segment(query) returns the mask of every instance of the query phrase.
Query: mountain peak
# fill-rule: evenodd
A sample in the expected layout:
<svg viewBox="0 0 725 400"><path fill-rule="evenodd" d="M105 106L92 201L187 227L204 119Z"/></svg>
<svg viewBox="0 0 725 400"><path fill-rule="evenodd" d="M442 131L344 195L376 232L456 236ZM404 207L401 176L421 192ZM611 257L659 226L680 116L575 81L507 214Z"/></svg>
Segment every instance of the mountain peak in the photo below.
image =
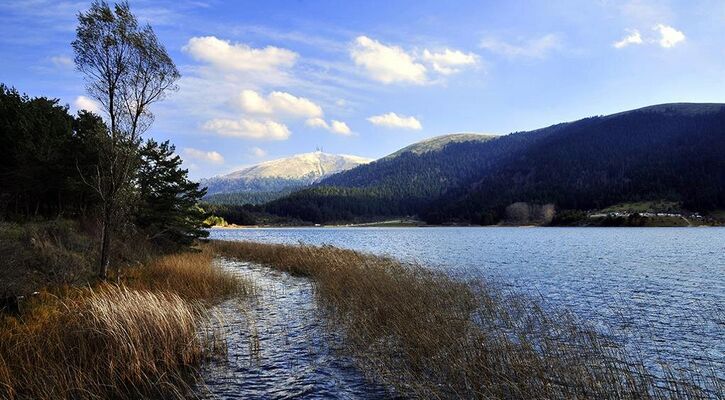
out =
<svg viewBox="0 0 725 400"><path fill-rule="evenodd" d="M438 151L450 143L457 143L473 141L485 141L496 137L497 135L468 132L461 132L437 136L420 141L405 147L385 157L387 159L396 157L404 153L409 152L418 155L433 151Z"/></svg>
<svg viewBox="0 0 725 400"><path fill-rule="evenodd" d="M701 115L711 114L719 112L725 108L725 103L694 103L680 102L678 103L666 103L647 106L632 110L625 111L607 116L608 117L612 117L635 112L653 112L665 114L694 116Z"/></svg>
<svg viewBox="0 0 725 400"><path fill-rule="evenodd" d="M207 186L209 195L220 193L227 193L266 190L273 191L292 186L296 187L309 185L327 176L373 161L372 159L351 155L326 153L319 150L316 151L292 155L288 157L267 161L240 169L225 175L202 180L202 185Z"/></svg>
<svg viewBox="0 0 725 400"><path fill-rule="evenodd" d="M313 152L298 154L283 158L268 161L235 171L221 178L242 179L274 178L293 179L318 179L324 176L352 168L358 165L370 162L372 159L357 156L347 155L339 155L327 153L318 150Z"/></svg>

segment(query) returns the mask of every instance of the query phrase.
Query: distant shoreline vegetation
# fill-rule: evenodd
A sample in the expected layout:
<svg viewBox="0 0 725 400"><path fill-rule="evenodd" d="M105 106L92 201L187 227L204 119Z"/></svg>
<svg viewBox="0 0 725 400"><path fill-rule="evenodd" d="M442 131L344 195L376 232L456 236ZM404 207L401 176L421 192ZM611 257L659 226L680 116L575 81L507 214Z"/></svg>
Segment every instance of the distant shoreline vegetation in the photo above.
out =
<svg viewBox="0 0 725 400"><path fill-rule="evenodd" d="M356 227L410 227L433 226L518 226L585 227L677 227L700 226L721 226L725 220L722 215L716 213L703 215L697 212L682 211L678 202L654 201L652 202L622 203L599 210L582 211L578 210L558 210L551 204L539 205L520 202L511 205L505 209L503 218L486 225L474 224L464 221L433 224L414 217L361 218L350 221L332 221L328 223L316 223L299 219L281 217L260 211L260 207L217 204L202 204L203 208L212 215L205 221L209 226L224 227L295 227L325 226Z"/></svg>

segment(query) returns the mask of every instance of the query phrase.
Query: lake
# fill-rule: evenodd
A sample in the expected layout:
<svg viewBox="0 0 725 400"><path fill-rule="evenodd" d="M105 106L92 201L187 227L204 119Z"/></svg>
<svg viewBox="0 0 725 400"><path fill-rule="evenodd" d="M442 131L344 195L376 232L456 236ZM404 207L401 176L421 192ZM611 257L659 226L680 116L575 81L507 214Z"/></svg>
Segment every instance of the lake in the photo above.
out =
<svg viewBox="0 0 725 400"><path fill-rule="evenodd" d="M640 349L646 362L651 366L661 359L686 368L713 366L723 375L725 366L725 228L521 228L511 227L351 228L305 228L211 229L211 239L244 240L268 243L285 243L326 244L390 256L442 270L461 278L481 277L514 290L543 298L548 307L569 310L630 347Z"/></svg>

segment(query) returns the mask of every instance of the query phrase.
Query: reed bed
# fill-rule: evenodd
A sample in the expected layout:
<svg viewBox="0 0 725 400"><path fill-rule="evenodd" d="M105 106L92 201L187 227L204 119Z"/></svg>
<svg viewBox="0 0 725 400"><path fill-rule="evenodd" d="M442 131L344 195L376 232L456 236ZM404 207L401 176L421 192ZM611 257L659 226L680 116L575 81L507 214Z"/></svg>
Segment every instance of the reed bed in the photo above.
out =
<svg viewBox="0 0 725 400"><path fill-rule="evenodd" d="M202 301L208 303L235 296L247 297L255 291L252 283L240 278L231 272L214 265L214 254L208 246L204 246L198 251L172 254L157 258L145 266L131 269L125 272L124 281L132 287L153 290L172 291L187 300Z"/></svg>
<svg viewBox="0 0 725 400"><path fill-rule="evenodd" d="M225 343L215 316L208 311L208 304L228 296L243 295L252 289L250 284L213 266L211 253L199 252L164 256L149 264L125 270L120 285L103 284L82 288L75 287L55 288L35 297L19 317L0 316L0 399L89 399L186 398L193 394L192 388L201 362L226 351Z"/></svg>
<svg viewBox="0 0 725 400"><path fill-rule="evenodd" d="M342 328L348 350L372 378L388 384L400 395L417 398L534 399L685 399L722 398L725 394L723 382L713 373L681 372L663 365L665 376L653 377L643 363L620 347L567 313L547 311L539 302L521 295L506 293L483 281L463 282L419 266L402 264L392 259L326 246L321 247L214 241L210 244L217 255L260 263L292 274L310 277L315 284L317 300L327 309L330 320Z"/></svg>

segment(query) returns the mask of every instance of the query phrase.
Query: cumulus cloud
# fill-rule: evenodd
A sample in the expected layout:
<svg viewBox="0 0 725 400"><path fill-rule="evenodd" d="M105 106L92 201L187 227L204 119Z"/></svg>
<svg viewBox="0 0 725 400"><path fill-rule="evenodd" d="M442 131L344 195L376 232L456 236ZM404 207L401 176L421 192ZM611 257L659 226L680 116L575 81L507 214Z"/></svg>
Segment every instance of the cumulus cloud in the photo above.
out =
<svg viewBox="0 0 725 400"><path fill-rule="evenodd" d="M322 108L309 99L295 96L285 92L275 91L264 97L257 92L252 90L245 90L239 95L238 102L239 106L246 112L255 114L282 115L311 118L314 117L319 117L323 115Z"/></svg>
<svg viewBox="0 0 725 400"><path fill-rule="evenodd" d="M435 71L444 75L449 75L455 73L460 72L462 68L475 65L477 62L477 56L473 53L465 53L459 50L452 50L447 48L439 52L433 52L425 49L423 53L423 58L426 62L430 63Z"/></svg>
<svg viewBox="0 0 725 400"><path fill-rule="evenodd" d="M448 75L459 72L464 68L475 65L479 57L473 53L465 53L459 50L446 48L439 51L426 49L421 53L407 51L398 46L385 44L365 36L358 36L350 49L350 55L356 65L363 67L368 75L373 79L388 84L397 82L416 84L424 84L429 82L428 75L432 70L441 75Z"/></svg>
<svg viewBox="0 0 725 400"><path fill-rule="evenodd" d="M421 123L415 118L411 116L409 117L398 115L391 111L390 113L374 116L367 118L368 121L375 125L391 128L396 128L418 130L422 129Z"/></svg>
<svg viewBox="0 0 725 400"><path fill-rule="evenodd" d="M515 44L510 43L496 38L485 38L480 42L480 47L497 54L500 54L510 58L522 57L533 58L544 58L550 52L561 48L561 40L556 34L547 34L540 37L531 39Z"/></svg>
<svg viewBox="0 0 725 400"><path fill-rule="evenodd" d="M98 114L101 112L101 108L99 104L94 100L88 97L82 95L77 97L74 101L74 107L78 110L84 110L92 112Z"/></svg>
<svg viewBox="0 0 725 400"><path fill-rule="evenodd" d="M215 164L223 164L224 160L223 156L219 153L215 151L205 151L193 148L185 148L184 153L188 158L193 159L199 160Z"/></svg>
<svg viewBox="0 0 725 400"><path fill-rule="evenodd" d="M655 28L658 32L660 36L658 43L661 47L666 48L671 48L684 41L686 37L683 32L676 29L670 26L662 24L658 24Z"/></svg>
<svg viewBox="0 0 725 400"><path fill-rule="evenodd" d="M298 54L290 50L271 46L260 49L254 48L242 43L234 43L211 36L204 37L192 37L182 49L191 55L196 60L208 63L220 69L231 71L241 71L264 72L273 71L283 68L291 67L297 60Z"/></svg>
<svg viewBox="0 0 725 400"><path fill-rule="evenodd" d="M617 50L631 45L638 45L643 44L658 45L664 48L671 48L685 41L686 38L684 33L670 26L663 24L658 24L652 29L656 32L655 34L647 35L643 38L639 30L626 30L630 33L622 39L612 44Z"/></svg>
<svg viewBox="0 0 725 400"><path fill-rule="evenodd" d="M250 154L256 157L260 158L265 156L269 153L263 149L255 146L250 149Z"/></svg>
<svg viewBox="0 0 725 400"><path fill-rule="evenodd" d="M620 40L613 43L613 46L618 49L626 47L630 45L638 45L643 43L641 35L639 31L635 29L636 30L629 30L629 34Z"/></svg>
<svg viewBox="0 0 725 400"><path fill-rule="evenodd" d="M290 132L286 125L273 121L261 121L243 118L241 119L231 119L217 118L207 121L202 125L202 129L213 132L219 135L223 136L252 139L275 140L285 140L289 138Z"/></svg>
<svg viewBox="0 0 725 400"><path fill-rule="evenodd" d="M308 126L316 128L321 128L329 131L333 133L341 135L346 136L352 135L352 132L348 125L344 122L336 120L332 120L329 124L323 119L318 117L309 119L304 123Z"/></svg>
<svg viewBox="0 0 725 400"><path fill-rule="evenodd" d="M423 84L427 82L426 67L422 64L416 62L413 56L398 46L387 45L366 36L360 36L355 39L354 45L350 48L350 55L355 64L364 68L369 76L373 79L387 84L399 82L417 84Z"/></svg>
<svg viewBox="0 0 725 400"><path fill-rule="evenodd" d="M331 123L330 131L337 134L344 135L349 135L352 133L351 130L348 125L344 122L336 120L332 120Z"/></svg>
<svg viewBox="0 0 725 400"><path fill-rule="evenodd" d="M321 118L310 118L304 123L308 126L318 128L328 129L330 127L329 126L325 120Z"/></svg>

